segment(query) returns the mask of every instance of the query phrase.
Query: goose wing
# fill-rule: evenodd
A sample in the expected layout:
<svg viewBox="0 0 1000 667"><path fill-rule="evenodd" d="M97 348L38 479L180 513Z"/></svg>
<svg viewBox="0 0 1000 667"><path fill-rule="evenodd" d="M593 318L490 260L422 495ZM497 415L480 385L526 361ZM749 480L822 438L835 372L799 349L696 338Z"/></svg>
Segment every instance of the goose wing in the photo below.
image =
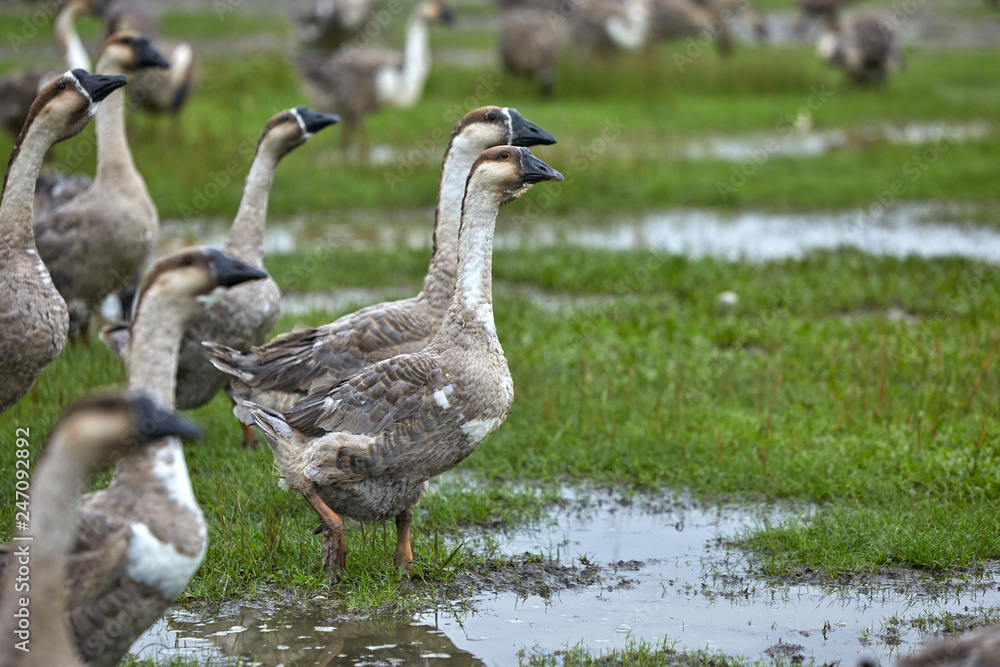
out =
<svg viewBox="0 0 1000 667"><path fill-rule="evenodd" d="M444 372L432 356L422 353L397 356L378 363L346 380L326 393L311 397L297 404L285 414L286 422L295 429L307 435L321 436L335 431L361 435L378 435L391 428L424 433L443 417L442 413L449 405L449 397L453 391Z"/></svg>

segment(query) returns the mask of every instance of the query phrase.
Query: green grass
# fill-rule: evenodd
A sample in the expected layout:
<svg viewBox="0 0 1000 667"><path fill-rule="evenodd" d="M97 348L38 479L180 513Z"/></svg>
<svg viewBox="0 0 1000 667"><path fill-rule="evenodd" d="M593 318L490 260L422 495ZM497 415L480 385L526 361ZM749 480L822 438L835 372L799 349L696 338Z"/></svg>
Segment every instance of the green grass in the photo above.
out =
<svg viewBox="0 0 1000 667"><path fill-rule="evenodd" d="M560 483L590 483L643 491L684 490L703 498L786 498L811 506L801 518L737 537L774 577L807 568L833 575L903 565L941 572L1000 559L999 339L997 269L958 259L876 258L855 250L813 253L801 260L749 263L559 247L496 252L497 322L514 377L516 398L509 421L452 474L436 481L417 509L412 534L417 566L411 581L402 579L391 563L393 527L349 525L348 571L332 592L345 609L372 610L402 598L410 610L427 603L435 585L498 557L462 542L481 527L509 526L548 510ZM809 47L741 46L729 60L709 49L679 70L673 58L686 47L681 41L643 54L581 66L563 62L554 99L540 100L533 84L492 70L436 66L416 107L372 115L367 124L373 143L393 146L398 155L387 165L344 164L337 128L327 129L282 163L271 196L271 220L304 214L332 220L413 215L413 224L429 227L444 137L464 110L487 103L515 106L560 139L535 152L566 175L565 184L544 184L501 216L525 224L530 210L573 222L688 206L798 210L868 206L897 180L907 201L953 201L967 204L975 224L996 226L999 80L994 73L998 49L908 50L908 67L880 92L845 87L838 72L818 64ZM222 397L192 414L206 429L206 441L185 447L196 493L209 520L210 551L181 603L210 602L283 588L312 592L329 590L319 564L314 515L301 498L278 490L269 453L244 450L226 402ZM226 55L202 55L203 81L178 123L136 115L128 122L133 149L163 218L232 217L260 128L277 110L306 102L284 53ZM286 291L323 291L342 286L418 289L426 269L428 250L356 251L328 246L313 269L309 253L268 257L268 268ZM57 414L77 396L125 382L121 364L95 340L90 348L70 346L43 374L27 398L0 419L0 434L27 425L37 455ZM723 199L719 183L731 183L737 163L677 157L677 148L690 140L751 135L762 144L807 110L816 131L844 129L853 137L844 147L816 157L771 156ZM215 43L228 37L287 33L287 18L207 12L167 14L165 33ZM859 128L910 123L988 123L986 137L932 148L866 140ZM673 655L669 647L636 645L620 655L594 656L572 649L553 655L522 655L525 664L731 664L727 657ZM509 286L596 299L582 309L554 315ZM93 171L92 129L55 150L56 163ZM490 49L490 36L481 30L434 30L433 43L443 49ZM328 322L340 312L283 317L274 331ZM0 447L0 477L12 479L13 447ZM19 14L0 11L0 36L19 26ZM977 3L955 0L949 10L988 15ZM740 294L737 306L721 306L716 295L730 289ZM10 526L13 506L0 502L0 527ZM401 21L387 30L387 44L397 44ZM4 62L5 71L27 63L25 55ZM97 36L96 24L82 27L88 40Z"/></svg>

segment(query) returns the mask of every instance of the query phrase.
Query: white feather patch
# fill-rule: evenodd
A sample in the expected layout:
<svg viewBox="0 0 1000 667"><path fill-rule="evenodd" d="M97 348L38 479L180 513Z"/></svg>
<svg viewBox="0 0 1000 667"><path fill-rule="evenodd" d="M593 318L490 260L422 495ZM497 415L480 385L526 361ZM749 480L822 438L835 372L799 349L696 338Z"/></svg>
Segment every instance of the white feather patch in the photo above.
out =
<svg viewBox="0 0 1000 667"><path fill-rule="evenodd" d="M448 396L453 394L452 386L449 384L443 388L435 391L433 394L435 401L442 409L446 409L450 407L450 403Z"/></svg>
<svg viewBox="0 0 1000 667"><path fill-rule="evenodd" d="M134 580L155 588L162 593L165 599L173 601L180 595L203 560L205 549L205 544L197 555L189 556L179 553L172 544L162 542L153 535L145 524L137 522L131 525L131 533L128 554L127 574Z"/></svg>
<svg viewBox="0 0 1000 667"><path fill-rule="evenodd" d="M178 441L171 439L170 443L157 449L153 472L164 484L168 491L168 496L180 506L193 511L201 517L201 511L194 496L182 449Z"/></svg>
<svg viewBox="0 0 1000 667"><path fill-rule="evenodd" d="M460 427L463 432L468 437L470 444L478 444L501 423L501 418L491 418L483 420L474 419L467 422Z"/></svg>

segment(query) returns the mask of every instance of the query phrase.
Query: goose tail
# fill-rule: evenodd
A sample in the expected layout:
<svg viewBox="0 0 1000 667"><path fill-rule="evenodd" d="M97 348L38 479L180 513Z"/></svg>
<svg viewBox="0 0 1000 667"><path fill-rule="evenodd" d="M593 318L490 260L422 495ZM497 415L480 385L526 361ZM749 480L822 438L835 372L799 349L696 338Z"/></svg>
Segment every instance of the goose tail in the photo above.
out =
<svg viewBox="0 0 1000 667"><path fill-rule="evenodd" d="M240 362L246 354L222 344L203 340L202 345L206 348L209 361L220 371L248 384L253 378L253 374L243 369Z"/></svg>

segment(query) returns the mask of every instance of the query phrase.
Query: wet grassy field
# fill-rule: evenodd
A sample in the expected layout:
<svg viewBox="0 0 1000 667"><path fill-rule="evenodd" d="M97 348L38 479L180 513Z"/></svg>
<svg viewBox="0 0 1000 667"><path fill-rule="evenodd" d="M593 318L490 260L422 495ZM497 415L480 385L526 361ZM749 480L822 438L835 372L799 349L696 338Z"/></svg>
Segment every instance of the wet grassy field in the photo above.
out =
<svg viewBox="0 0 1000 667"><path fill-rule="evenodd" d="M496 323L515 380L515 404L507 423L420 502L412 529L415 567L408 578L391 567L392 527L349 525L346 576L331 592L319 564L314 514L301 498L278 490L269 453L244 450L224 396L193 413L207 437L185 449L197 496L209 520L209 556L180 601L192 605L291 589L302 595L332 594L345 609L373 615L421 608L460 572L499 566L504 556L465 544L468 533L508 528L551 511L559 484L598 483L633 493L684 490L699 498L756 501L788 499L816 509L805 517L732 538L757 561L760 576L782 579L810 571L829 578L903 566L944 573L978 568L1000 559L1000 396L997 267L965 259L885 258L854 249L814 252L801 259L760 262L693 259L645 251L593 250L567 246L496 251ZM444 138L463 111L488 102L513 106L557 136L560 143L534 152L567 176L565 184L545 184L501 212L500 227L558 216L571 228L575 211L610 218L689 206L787 211L857 208L874 213L898 201L956 202L955 223L996 227L998 223L1000 48L907 48L907 68L882 91L854 90L815 60L809 45L741 45L729 60L709 49L679 69L672 59L678 44L587 66L564 63L553 99L539 100L531 83L509 79L493 66L458 67L448 53L491 52L493 35L476 25L431 34L439 58L419 105L370 117L372 144L391 148L377 164L344 163L336 127L325 131L282 163L271 195L271 220L326 211L333 222L358 209L414 212L412 225L429 228ZM181 120L130 118L133 151L164 220L232 217L258 131L274 111L306 102L283 50L289 25L284 17L206 12L169 14L165 30L212 46L203 61L204 80ZM430 250L324 248L268 257L267 267L286 291L322 291L353 287L419 289ZM40 451L52 420L77 396L125 382L121 364L94 338L91 347L71 346L45 370L29 397L2 417L2 433L29 426L34 451ZM842 129L847 140L814 155L768 151L769 140ZM92 129L56 150L56 164L92 171ZM721 139L748 145L746 160L691 156L687 147ZM660 664L664 648L637 643L618 657L630 664ZM274 332L328 322L342 311L283 316ZM976 21L1000 21L977 2L954 0L946 9ZM926 140L902 144L875 130L920 124ZM530 664L594 664L592 655L524 655ZM526 292L582 299L571 309L546 309ZM13 448L0 448L0 489L12 486ZM251 45L244 54L219 53L218 41L232 37ZM0 13L0 36L23 25L10 8ZM684 653L673 658L697 664L722 664L719 656ZM0 502L0 535L7 535L14 507ZM3 62L11 70L34 58L28 51ZM480 6L468 5L469 21L489 16ZM736 305L719 301L726 290L738 294Z"/></svg>

